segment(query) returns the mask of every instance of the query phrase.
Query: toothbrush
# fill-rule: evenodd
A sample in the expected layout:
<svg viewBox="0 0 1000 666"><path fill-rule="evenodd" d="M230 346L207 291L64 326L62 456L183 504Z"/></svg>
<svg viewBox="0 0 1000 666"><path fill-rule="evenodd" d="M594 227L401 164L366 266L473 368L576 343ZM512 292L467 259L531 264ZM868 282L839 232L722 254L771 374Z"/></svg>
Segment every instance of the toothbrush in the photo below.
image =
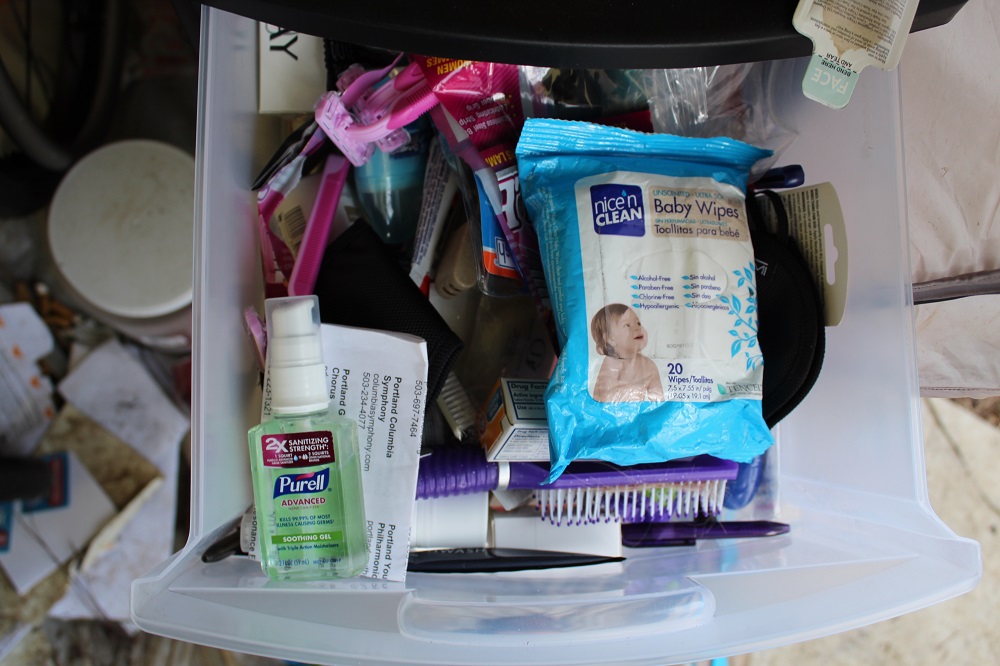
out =
<svg viewBox="0 0 1000 666"><path fill-rule="evenodd" d="M453 372L449 372L441 392L436 400L444 416L456 439L462 441L474 435L476 427L476 410L468 394L458 378Z"/></svg>
<svg viewBox="0 0 1000 666"><path fill-rule="evenodd" d="M296 296L312 294L326 248L327 242L350 166L349 162L340 155L332 154L327 157L321 182L309 220L305 228L301 244L289 280L288 289L289 295Z"/></svg>
<svg viewBox="0 0 1000 666"><path fill-rule="evenodd" d="M418 499L449 496L504 489L529 489L534 491L535 502L543 518L555 524L579 524L616 521L625 523L669 519L681 517L715 516L722 512L726 482L736 477L737 463L704 456L662 463L622 467L602 462L576 462L553 483L542 485L548 474L548 466L540 463L516 462L488 463L481 449L474 447L441 448L420 460L416 495Z"/></svg>

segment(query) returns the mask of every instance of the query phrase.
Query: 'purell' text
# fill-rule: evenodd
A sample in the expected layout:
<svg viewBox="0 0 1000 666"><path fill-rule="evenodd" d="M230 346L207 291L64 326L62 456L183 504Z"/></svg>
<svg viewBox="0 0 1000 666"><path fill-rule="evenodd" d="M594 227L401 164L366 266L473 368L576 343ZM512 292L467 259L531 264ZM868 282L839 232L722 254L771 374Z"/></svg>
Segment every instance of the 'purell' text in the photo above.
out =
<svg viewBox="0 0 1000 666"><path fill-rule="evenodd" d="M277 498L284 495L322 492L329 486L330 472L329 467L319 471L310 473L282 475L275 479L273 497Z"/></svg>

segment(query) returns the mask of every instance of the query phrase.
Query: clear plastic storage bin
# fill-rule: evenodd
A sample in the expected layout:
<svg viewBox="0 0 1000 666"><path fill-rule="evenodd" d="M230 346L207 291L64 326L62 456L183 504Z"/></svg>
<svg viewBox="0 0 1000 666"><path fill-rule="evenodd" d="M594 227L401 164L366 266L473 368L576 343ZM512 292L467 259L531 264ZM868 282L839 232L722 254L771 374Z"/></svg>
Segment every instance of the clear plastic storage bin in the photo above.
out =
<svg viewBox="0 0 1000 666"><path fill-rule="evenodd" d="M261 289L251 181L262 162L254 147L262 136L274 145L274 128L257 114L255 22L210 9L203 20L196 210L191 538L183 550L132 586L132 618L145 631L222 648L315 663L402 664L658 664L690 661L769 648L851 629L928 606L972 589L982 574L979 545L958 537L937 518L928 502L920 427L908 259L899 89L896 76L866 69L848 108L835 112L801 98L798 80L789 80L786 103L801 134L781 162L803 164L810 184L829 180L837 187L848 226L850 269L848 308L842 324L828 331L825 367L812 393L780 427L782 518L792 525L788 536L758 540L704 542L693 548L631 550L625 562L584 568L488 575L410 575L405 586L368 581L333 584L278 584L267 581L256 562L236 557L206 566L199 556L252 503L246 432L259 418L258 376L241 327L241 309L260 301Z"/></svg>

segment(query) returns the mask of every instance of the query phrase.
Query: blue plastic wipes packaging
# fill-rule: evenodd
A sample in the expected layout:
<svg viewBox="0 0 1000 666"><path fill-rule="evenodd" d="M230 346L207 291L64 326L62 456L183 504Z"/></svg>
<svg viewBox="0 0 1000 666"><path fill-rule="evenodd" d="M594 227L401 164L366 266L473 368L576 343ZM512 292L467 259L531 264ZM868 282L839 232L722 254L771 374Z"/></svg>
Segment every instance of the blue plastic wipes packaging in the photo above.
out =
<svg viewBox="0 0 1000 666"><path fill-rule="evenodd" d="M747 462L774 443L761 412L763 360L757 340L755 265L745 206L746 181L751 165L771 152L729 139L700 139L637 132L587 123L545 119L528 119L516 149L524 203L538 236L562 351L545 394L553 480L575 459L597 459L621 465L658 462L701 454Z"/></svg>

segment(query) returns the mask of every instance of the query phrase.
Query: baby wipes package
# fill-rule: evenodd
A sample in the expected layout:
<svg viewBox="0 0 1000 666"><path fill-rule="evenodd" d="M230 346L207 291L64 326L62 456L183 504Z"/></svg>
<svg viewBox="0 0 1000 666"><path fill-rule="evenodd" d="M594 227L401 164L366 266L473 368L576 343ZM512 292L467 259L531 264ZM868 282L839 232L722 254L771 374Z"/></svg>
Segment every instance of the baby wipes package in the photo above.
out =
<svg viewBox="0 0 1000 666"><path fill-rule="evenodd" d="M526 210L537 231L562 351L545 396L550 435L551 481L574 459L599 459L621 465L657 462L706 453L744 463L764 451L774 442L761 415L763 360L757 340L755 265L745 207L746 176L753 164L771 153L731 139L700 139L643 133L580 122L530 118L526 123L516 150Z"/></svg>

